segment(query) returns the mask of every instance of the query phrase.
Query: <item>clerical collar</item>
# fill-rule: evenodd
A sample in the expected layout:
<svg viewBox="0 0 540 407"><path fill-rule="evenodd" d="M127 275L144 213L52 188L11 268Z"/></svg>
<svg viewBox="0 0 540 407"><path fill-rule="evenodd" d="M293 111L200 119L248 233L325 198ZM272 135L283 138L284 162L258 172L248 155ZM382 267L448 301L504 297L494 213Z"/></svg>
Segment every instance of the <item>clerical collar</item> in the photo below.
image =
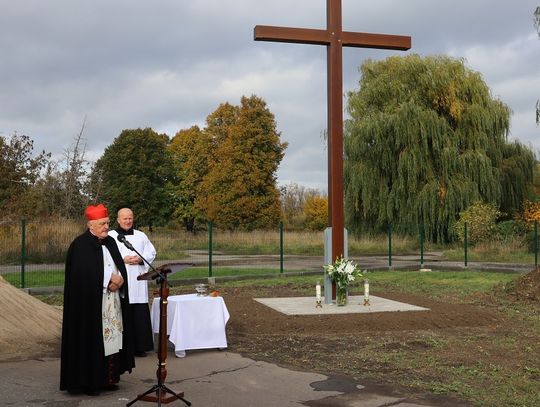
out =
<svg viewBox="0 0 540 407"><path fill-rule="evenodd" d="M134 230L133 227L127 230L120 228L122 227L118 227L114 230L119 234L126 235L132 235L134 234Z"/></svg>
<svg viewBox="0 0 540 407"><path fill-rule="evenodd" d="M105 244L106 239L102 239L95 235L89 230L90 235L96 240L98 244L102 245L106 245Z"/></svg>

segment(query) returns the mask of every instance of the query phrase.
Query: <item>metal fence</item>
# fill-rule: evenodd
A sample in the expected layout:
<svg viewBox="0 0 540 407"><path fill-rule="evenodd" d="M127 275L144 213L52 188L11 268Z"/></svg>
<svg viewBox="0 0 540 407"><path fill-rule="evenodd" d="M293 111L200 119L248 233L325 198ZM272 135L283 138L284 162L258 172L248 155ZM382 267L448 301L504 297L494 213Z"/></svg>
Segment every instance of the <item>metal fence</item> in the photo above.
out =
<svg viewBox="0 0 540 407"><path fill-rule="evenodd" d="M273 229L250 232L236 232L221 230L209 222L204 230L195 234L183 230L159 229L151 232L143 229L155 246L158 253L154 266L175 262L191 262L193 266L170 279L193 278L290 273L322 272L324 257L323 231L307 232L285 231L282 222ZM71 241L85 230L86 224L60 220L55 222L24 221L0 223L0 275L15 286L23 288L40 287L63 287L65 255ZM411 246L405 254L392 230L392 225L388 225L387 235L380 238L386 240L387 250L383 249L383 253L360 254L355 248L360 243L349 240L349 258L358 259L361 268L382 269L406 267L410 269L416 267L422 267L444 263L432 253L426 253L426 243L421 226L411 254ZM467 227L465 223L461 260L446 265L465 268L469 266L469 245L467 239ZM535 222L530 260L523 267L538 267L538 226Z"/></svg>
<svg viewBox="0 0 540 407"><path fill-rule="evenodd" d="M227 275L237 275L251 272L258 273L284 273L283 224L274 229L249 233L238 233L216 229L210 221L205 230L195 234L186 231L162 229L152 232L143 229L156 248L158 254L153 264L156 267L166 263L189 262L194 265L184 273L189 277L211 277ZM84 232L86 228L85 224L70 223L65 221L54 222L25 221L0 223L0 275L15 286L25 288L44 286L62 286L65 259L69 245L75 237ZM290 269L309 270L311 266L307 264L290 264ZM171 276L172 280L184 276Z"/></svg>

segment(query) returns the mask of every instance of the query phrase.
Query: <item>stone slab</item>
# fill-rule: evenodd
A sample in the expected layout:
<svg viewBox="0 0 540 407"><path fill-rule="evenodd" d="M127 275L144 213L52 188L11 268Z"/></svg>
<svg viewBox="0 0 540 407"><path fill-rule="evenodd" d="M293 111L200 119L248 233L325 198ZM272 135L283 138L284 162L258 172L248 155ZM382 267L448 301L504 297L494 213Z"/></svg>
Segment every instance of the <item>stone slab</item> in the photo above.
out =
<svg viewBox="0 0 540 407"><path fill-rule="evenodd" d="M272 298L255 298L256 301L286 315L321 315L340 314L363 313L392 312L423 311L430 309L418 306L387 299L371 295L369 298L369 305L364 305L364 296L349 296L347 305L343 306L337 306L334 304L325 304L323 296L321 307L317 308L315 297L294 297Z"/></svg>

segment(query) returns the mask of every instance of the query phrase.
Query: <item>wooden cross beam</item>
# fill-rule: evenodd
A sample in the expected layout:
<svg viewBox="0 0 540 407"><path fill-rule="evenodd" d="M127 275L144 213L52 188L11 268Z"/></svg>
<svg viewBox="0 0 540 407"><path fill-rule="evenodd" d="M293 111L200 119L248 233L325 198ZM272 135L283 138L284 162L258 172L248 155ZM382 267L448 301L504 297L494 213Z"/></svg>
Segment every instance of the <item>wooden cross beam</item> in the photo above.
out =
<svg viewBox="0 0 540 407"><path fill-rule="evenodd" d="M342 13L341 0L327 0L327 30L268 26L257 25L254 29L254 40L259 41L266 41L326 45L327 49L327 54L328 128L328 183L329 205L329 224L332 228L332 257L333 261L344 254L344 210L343 167L343 108L342 89L343 85L342 70L342 46L398 50L407 50L411 48L411 36L406 36L349 32L342 30Z"/></svg>

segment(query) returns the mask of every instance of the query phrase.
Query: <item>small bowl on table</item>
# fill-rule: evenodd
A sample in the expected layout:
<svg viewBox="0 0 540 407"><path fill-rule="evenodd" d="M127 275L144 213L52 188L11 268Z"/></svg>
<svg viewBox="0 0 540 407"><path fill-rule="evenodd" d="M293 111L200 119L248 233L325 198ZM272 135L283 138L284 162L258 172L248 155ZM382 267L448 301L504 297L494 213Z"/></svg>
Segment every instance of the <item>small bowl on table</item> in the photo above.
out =
<svg viewBox="0 0 540 407"><path fill-rule="evenodd" d="M208 284L200 283L195 285L195 289L197 293L197 296L206 296L208 295L207 290L208 292Z"/></svg>

